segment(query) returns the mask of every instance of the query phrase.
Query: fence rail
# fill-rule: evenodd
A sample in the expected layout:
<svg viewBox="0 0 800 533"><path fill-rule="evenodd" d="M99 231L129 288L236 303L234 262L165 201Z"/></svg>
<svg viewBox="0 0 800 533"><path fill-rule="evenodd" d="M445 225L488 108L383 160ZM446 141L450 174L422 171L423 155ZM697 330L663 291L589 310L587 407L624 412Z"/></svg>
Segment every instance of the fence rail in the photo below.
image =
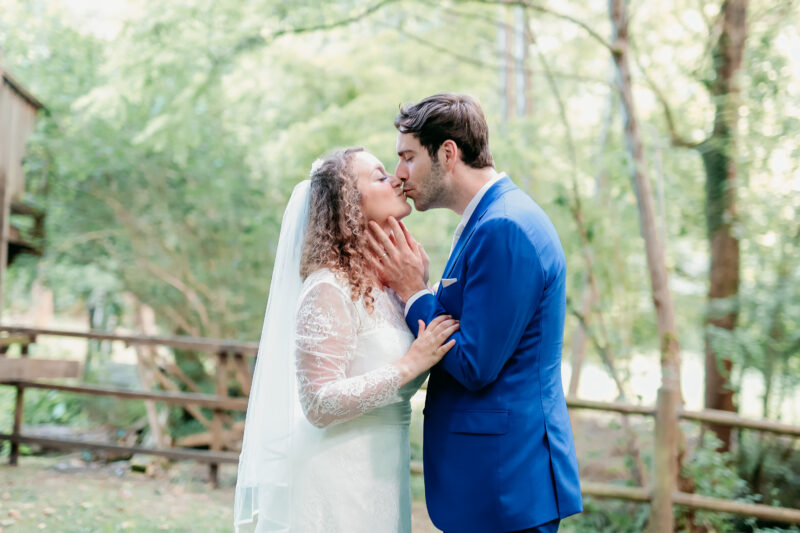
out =
<svg viewBox="0 0 800 533"><path fill-rule="evenodd" d="M7 440L12 443L11 464L17 464L19 444L34 444L63 449L82 449L155 455L177 460L192 460L209 464L212 483L217 484L218 464L238 462L238 453L221 451L227 435L221 424L225 411L245 411L248 399L226 397L222 372L216 371L216 395L170 391L140 391L83 384L74 385L32 380L4 380L0 375L0 384L15 387L17 394L13 431L9 434L0 433L0 441ZM214 416L210 428L213 436L211 451L174 447L151 448L30 436L21 433L24 395L25 388L57 390L79 394L109 396L127 400L144 400L191 407L213 408ZM682 506L694 509L734 514L791 524L800 524L800 510L734 501L671 490L666 495L658 492L657 487L674 487L674 479L664 483L663 473L655 469L651 487L636 487L588 481L582 481L582 493L587 496L617 499L654 505ZM0 326L0 334L5 333L6 337L0 337L0 348L13 342L21 344L23 355L28 354L28 344L34 343L38 336L49 335L124 342L128 345L162 346L215 353L217 368L227 368L228 356L256 355L258 344L228 340L185 337L159 337L132 335L119 335L97 332L81 332ZM733 413L712 410L690 411L677 406L666 420L671 418L726 425L737 428L777 434L795 438L800 437L800 427L769 420L746 418ZM569 397L566 402L571 410L592 410L630 415L655 417L657 426L656 453L677 453L676 450L663 449L664 429L658 427L665 412L669 414L669 403L664 402L670 391L661 390L657 406L643 406L614 402L600 402ZM411 464L412 472L422 473L422 463L415 461Z"/></svg>

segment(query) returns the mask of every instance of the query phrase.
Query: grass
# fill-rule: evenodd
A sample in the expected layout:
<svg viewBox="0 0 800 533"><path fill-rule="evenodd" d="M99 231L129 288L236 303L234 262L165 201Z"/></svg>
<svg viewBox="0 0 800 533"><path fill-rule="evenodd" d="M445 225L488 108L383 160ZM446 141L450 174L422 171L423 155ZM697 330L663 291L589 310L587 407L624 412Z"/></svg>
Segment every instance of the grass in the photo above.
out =
<svg viewBox="0 0 800 533"><path fill-rule="evenodd" d="M143 533L167 531L174 533L228 533L232 531L234 489L236 470L233 465L220 465L221 488L214 490L206 482L207 467L186 462L173 464L168 473L156 479L129 471L126 462L103 464L83 462L79 453L61 456L21 457L19 467L0 466L0 533L51 531L61 533L105 533L128 532ZM414 533L438 533L431 523L425 510L423 476L412 475L411 486L414 499L412 520Z"/></svg>
<svg viewBox="0 0 800 533"><path fill-rule="evenodd" d="M97 468L77 466L83 463L73 456L59 458L23 457L18 467L0 466L0 533L51 531L62 533L105 533L129 531L139 533L166 531L178 533L215 532L231 532L233 500L233 486L227 486L216 491L194 477L203 467L195 465L181 465L172 479L153 479L137 474L131 474L118 465ZM232 474L225 472L229 480Z"/></svg>

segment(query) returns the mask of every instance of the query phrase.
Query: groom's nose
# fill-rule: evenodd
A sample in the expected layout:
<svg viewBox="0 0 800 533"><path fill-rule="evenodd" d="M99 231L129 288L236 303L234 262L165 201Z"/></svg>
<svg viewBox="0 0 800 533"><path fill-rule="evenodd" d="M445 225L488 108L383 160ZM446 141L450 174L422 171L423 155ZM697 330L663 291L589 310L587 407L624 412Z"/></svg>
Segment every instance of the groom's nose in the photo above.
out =
<svg viewBox="0 0 800 533"><path fill-rule="evenodd" d="M400 160L397 165L395 170L395 174L401 181L405 182L408 178L408 172L404 161Z"/></svg>

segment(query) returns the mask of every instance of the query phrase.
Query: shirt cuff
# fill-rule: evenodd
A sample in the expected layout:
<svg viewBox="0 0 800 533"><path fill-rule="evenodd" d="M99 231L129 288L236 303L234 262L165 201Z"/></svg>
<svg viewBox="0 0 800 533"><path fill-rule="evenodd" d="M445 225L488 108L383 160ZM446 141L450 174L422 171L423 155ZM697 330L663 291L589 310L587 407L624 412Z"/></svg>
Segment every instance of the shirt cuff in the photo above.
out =
<svg viewBox="0 0 800 533"><path fill-rule="evenodd" d="M417 292L410 297L405 305L405 309L404 313L406 317L407 316L411 307L415 301L425 294L434 294L430 289L424 289Z"/></svg>

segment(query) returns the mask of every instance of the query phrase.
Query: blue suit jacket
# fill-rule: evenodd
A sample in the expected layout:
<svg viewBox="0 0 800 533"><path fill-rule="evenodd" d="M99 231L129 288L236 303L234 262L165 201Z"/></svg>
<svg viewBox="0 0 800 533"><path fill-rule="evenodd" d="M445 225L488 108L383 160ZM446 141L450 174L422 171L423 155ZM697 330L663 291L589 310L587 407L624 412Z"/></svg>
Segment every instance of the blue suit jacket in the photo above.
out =
<svg viewBox="0 0 800 533"><path fill-rule="evenodd" d="M424 468L427 505L433 524L447 532L502 533L531 527L583 511L573 437L561 381L561 356L565 310L565 257L557 234L548 217L534 201L505 177L489 188L472 215L448 261L438 293L423 296L414 302L407 315L408 326L416 333L419 318L428 323L437 315L448 313L460 320L460 330L453 336L458 344L431 371L424 414Z"/></svg>

